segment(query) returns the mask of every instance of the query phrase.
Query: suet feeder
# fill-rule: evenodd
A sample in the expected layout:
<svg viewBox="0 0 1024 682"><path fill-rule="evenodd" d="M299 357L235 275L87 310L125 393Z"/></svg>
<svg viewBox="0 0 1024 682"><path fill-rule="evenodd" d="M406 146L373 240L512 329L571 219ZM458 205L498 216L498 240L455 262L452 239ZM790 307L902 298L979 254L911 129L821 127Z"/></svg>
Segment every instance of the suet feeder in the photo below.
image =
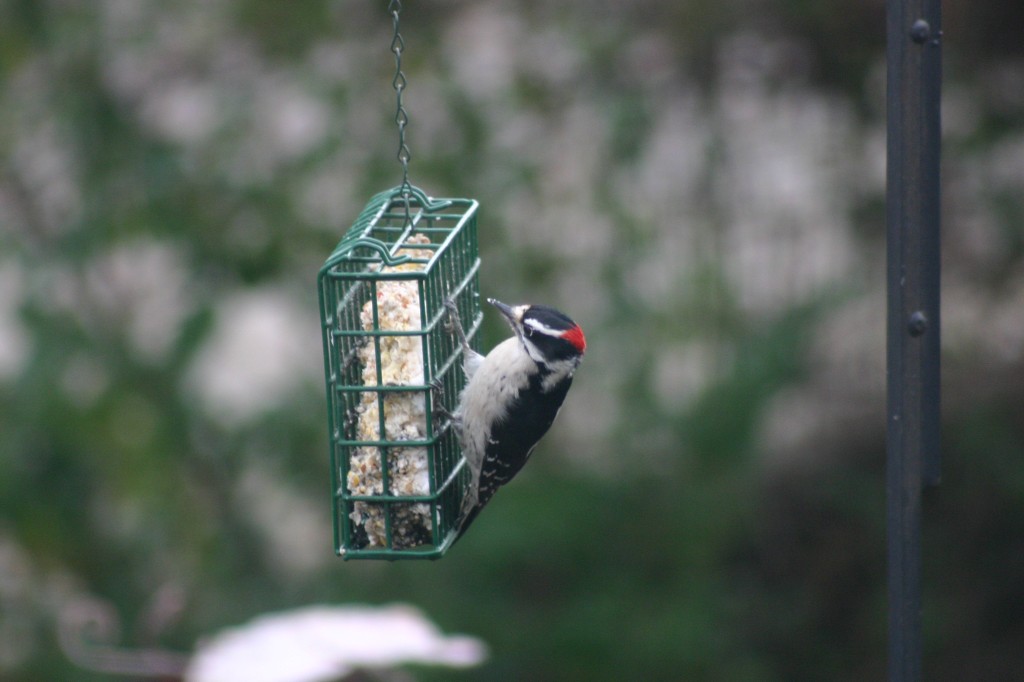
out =
<svg viewBox="0 0 1024 682"><path fill-rule="evenodd" d="M471 199L431 199L415 186L405 184L374 196L319 271L318 284L322 324L333 495L334 540L337 553L345 559L439 559L455 540L460 507L469 475L446 411L453 409L465 381L459 344L447 325L446 299L455 302L471 343L478 346L476 333L482 318L479 302L477 224L478 203Z"/></svg>

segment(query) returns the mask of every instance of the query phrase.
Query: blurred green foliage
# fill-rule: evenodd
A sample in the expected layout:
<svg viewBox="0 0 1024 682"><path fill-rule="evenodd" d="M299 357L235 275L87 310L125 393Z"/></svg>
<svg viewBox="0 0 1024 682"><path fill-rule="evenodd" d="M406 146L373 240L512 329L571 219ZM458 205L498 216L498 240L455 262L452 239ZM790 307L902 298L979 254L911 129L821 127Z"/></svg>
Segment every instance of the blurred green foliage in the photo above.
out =
<svg viewBox="0 0 1024 682"><path fill-rule="evenodd" d="M331 556L326 436L314 282L317 269L370 193L397 183L389 22L383 3L234 1L216 3L10 1L0 4L0 602L0 675L18 681L107 679L68 659L56 636L68 607L86 600L109 605L122 619L119 646L191 651L199 638L264 613L312 603L412 601L448 631L480 636L492 650L485 666L462 672L416 669L422 679L864 680L882 678L885 660L883 347L882 190L877 171L884 123L878 74L884 57L883 3L734 2L406 3L412 179L436 196L469 194L481 200L485 292L558 304L584 323L591 349L559 423L530 465L447 558L437 563L344 563ZM944 484L926 499L925 669L930 680L1024 678L1018 643L1024 640L1024 355L1021 350L1024 110L1020 42L989 40L979 26L1010 26L1016 7L987 1L956 9L948 38L947 228L948 290ZM167 584L182 589L185 609L154 632L152 597ZM489 318L485 346L506 332Z"/></svg>

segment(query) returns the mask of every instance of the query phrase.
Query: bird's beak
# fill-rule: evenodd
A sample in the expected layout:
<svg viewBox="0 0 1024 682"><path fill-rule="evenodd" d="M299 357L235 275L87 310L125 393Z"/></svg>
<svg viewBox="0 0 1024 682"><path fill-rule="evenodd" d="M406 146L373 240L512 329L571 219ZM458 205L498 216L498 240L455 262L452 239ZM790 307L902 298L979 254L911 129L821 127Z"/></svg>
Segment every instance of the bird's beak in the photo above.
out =
<svg viewBox="0 0 1024 682"><path fill-rule="evenodd" d="M487 301L498 309L508 321L514 329L518 329L521 319L521 309L518 307L513 307L490 297Z"/></svg>

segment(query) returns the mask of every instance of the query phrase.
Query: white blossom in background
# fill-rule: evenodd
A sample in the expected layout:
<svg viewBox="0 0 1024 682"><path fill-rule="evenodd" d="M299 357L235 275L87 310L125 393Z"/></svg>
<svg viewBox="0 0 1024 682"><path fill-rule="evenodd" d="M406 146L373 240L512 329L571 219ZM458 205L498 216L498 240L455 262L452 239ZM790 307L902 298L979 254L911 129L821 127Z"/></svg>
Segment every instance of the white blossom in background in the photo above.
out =
<svg viewBox="0 0 1024 682"><path fill-rule="evenodd" d="M138 356L149 361L159 361L165 358L177 339L182 325L196 305L190 288L188 264L181 248L173 244L151 240L138 240L115 246L89 264L82 283L76 282L76 291L72 292L77 298L74 312L79 315L84 326L93 326L100 334L104 328L112 326L122 329Z"/></svg>
<svg viewBox="0 0 1024 682"><path fill-rule="evenodd" d="M4 262L0 264L0 379L12 378L20 372L30 348L29 335L17 317L18 309L22 299L23 274L17 264Z"/></svg>
<svg viewBox="0 0 1024 682"><path fill-rule="evenodd" d="M486 658L486 647L478 638L456 635L446 636L419 610L409 605L396 604L382 607L358 606L337 607L316 606L262 616L245 625L224 631L201 643L184 676L185 682L327 682L351 674L361 668L384 669L409 664L429 664L460 668L478 665Z"/></svg>
<svg viewBox="0 0 1024 682"><path fill-rule="evenodd" d="M169 82L162 88L149 93L139 109L139 117L147 127L165 139L182 146L195 146L209 144L222 123L217 91L212 83L180 78L175 82Z"/></svg>
<svg viewBox="0 0 1024 682"><path fill-rule="evenodd" d="M71 150L73 143L53 115L39 108L39 93L47 90L43 83L48 75L42 67L30 64L10 87L9 99L27 101L20 112L16 109L5 116L0 116L0 125L18 130L9 149L4 150L5 172L17 180L25 195L31 197L30 202L22 198L19 203L32 205L28 211L33 217L21 216L31 230L37 230L47 235L56 235L66 233L80 222L85 201L83 196L77 158ZM0 96L0 106L4 105L4 98ZM0 230L8 227L0 224Z"/></svg>
<svg viewBox="0 0 1024 682"><path fill-rule="evenodd" d="M173 243L144 237L110 246L79 266L50 262L25 272L26 292L32 303L52 314L72 319L99 343L105 344L114 339L124 339L129 350L139 359L153 363L164 361L177 342L183 323L196 309L197 303L189 276L188 263L181 247Z"/></svg>
<svg viewBox="0 0 1024 682"><path fill-rule="evenodd" d="M743 309L754 317L787 309L849 276L855 247L850 216L853 194L851 180L861 173L852 162L859 132L848 104L798 83L774 92L769 85L785 65L800 60L786 53L798 49L784 41L777 42L741 32L724 43L719 53L723 84L715 103L718 135L722 141L723 166L718 173L716 198L726 218L723 265Z"/></svg>
<svg viewBox="0 0 1024 682"><path fill-rule="evenodd" d="M273 453L253 452L251 461L241 473L236 483L234 500L240 511L259 534L263 542L261 546L265 562L280 574L291 579L305 579L334 562L334 554L327 550L329 546L325 541L332 533L328 507L319 496L314 496L289 481L288 472L272 465Z"/></svg>
<svg viewBox="0 0 1024 682"><path fill-rule="evenodd" d="M483 4L468 5L466 10L455 15L449 26L442 44L453 77L463 92L480 104L485 104L489 101L499 101L512 87L516 78L515 59L517 48L525 39L529 29L523 19L510 9ZM473 55L473 59L466 59L464 55Z"/></svg>
<svg viewBox="0 0 1024 682"><path fill-rule="evenodd" d="M304 306L283 290L271 287L243 290L226 296L216 305L214 328L188 370L184 382L184 390L195 395L211 414L226 424L236 425L283 404L306 384L323 382L322 352L316 308L312 305Z"/></svg>

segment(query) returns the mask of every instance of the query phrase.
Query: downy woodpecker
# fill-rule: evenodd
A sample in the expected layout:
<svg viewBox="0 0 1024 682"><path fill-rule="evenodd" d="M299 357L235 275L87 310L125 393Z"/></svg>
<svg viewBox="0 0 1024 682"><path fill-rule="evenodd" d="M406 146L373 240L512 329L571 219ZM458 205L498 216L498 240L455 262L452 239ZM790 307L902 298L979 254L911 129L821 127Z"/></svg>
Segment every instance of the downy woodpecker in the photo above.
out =
<svg viewBox="0 0 1024 682"><path fill-rule="evenodd" d="M574 321L554 308L540 305L507 305L494 299L487 300L503 314L515 335L499 344L486 357L470 349L453 303L448 305L450 317L461 344L467 382L452 420L471 474L470 485L464 498L458 523L460 537L499 488L510 481L525 464L537 444L555 420L586 348L584 333Z"/></svg>

